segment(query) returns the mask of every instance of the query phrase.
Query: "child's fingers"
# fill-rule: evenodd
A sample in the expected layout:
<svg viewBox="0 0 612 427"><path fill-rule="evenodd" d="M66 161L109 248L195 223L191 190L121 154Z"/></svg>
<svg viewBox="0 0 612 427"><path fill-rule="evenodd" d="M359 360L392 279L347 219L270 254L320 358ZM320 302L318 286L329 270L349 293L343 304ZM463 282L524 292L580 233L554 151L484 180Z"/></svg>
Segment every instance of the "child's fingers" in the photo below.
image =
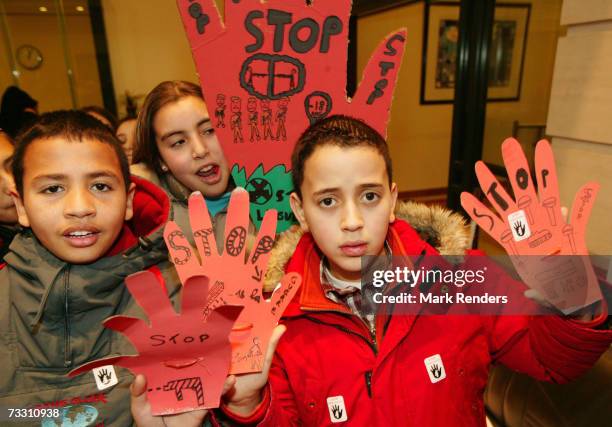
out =
<svg viewBox="0 0 612 427"><path fill-rule="evenodd" d="M560 210L560 201L557 175L553 152L549 142L545 140L540 140L536 146L535 153L535 171L540 203L545 209L547 214L548 224L554 227L561 223L563 219Z"/></svg>
<svg viewBox="0 0 612 427"><path fill-rule="evenodd" d="M197 318L193 321L199 321L201 318L202 312L206 304L209 293L209 277L202 275L197 275L189 278L183 285L183 290L181 298L181 313L184 317L193 316Z"/></svg>
<svg viewBox="0 0 612 427"><path fill-rule="evenodd" d="M283 325L278 325L273 330L269 340L262 371L262 375L265 379L268 377L273 358L275 352L280 339L285 332L287 328Z"/></svg>
<svg viewBox="0 0 612 427"><path fill-rule="evenodd" d="M200 255L202 264L205 266L208 258L218 256L215 236L210 215L205 202L204 198L200 192L194 192L189 198L188 206L190 223L197 248Z"/></svg>
<svg viewBox="0 0 612 427"><path fill-rule="evenodd" d="M475 165L476 174L480 185L488 200L494 207L501 218L504 219L510 214L517 210L514 200L510 197L506 191L487 167L484 162L478 161Z"/></svg>
<svg viewBox="0 0 612 427"><path fill-rule="evenodd" d="M243 263L248 232L249 222L249 194L245 189L238 187L232 192L228 208L225 227L225 239L223 251L225 255L233 257Z"/></svg>
<svg viewBox="0 0 612 427"><path fill-rule="evenodd" d="M144 395L146 391L146 379L144 375L138 373L130 386L130 393L133 399L138 398ZM146 395L145 398L146 400Z"/></svg>
<svg viewBox="0 0 612 427"><path fill-rule="evenodd" d="M538 204L538 198L535 189L533 179L529 171L529 165L522 148L520 144L516 139L508 138L502 143L502 154L508 177L513 190L515 200L518 208L525 211L530 225L534 226L536 207Z"/></svg>
<svg viewBox="0 0 612 427"><path fill-rule="evenodd" d="M499 218L479 201L476 197L469 193L463 192L461 195L461 204L463 208L473 221L499 243L501 244L501 237L507 228Z"/></svg>
<svg viewBox="0 0 612 427"><path fill-rule="evenodd" d="M181 283L185 283L187 279L193 275L198 274L201 268L200 263L192 248L181 229L173 221L169 221L166 225L164 231L164 237L170 256L171 261L175 266L177 272Z"/></svg>

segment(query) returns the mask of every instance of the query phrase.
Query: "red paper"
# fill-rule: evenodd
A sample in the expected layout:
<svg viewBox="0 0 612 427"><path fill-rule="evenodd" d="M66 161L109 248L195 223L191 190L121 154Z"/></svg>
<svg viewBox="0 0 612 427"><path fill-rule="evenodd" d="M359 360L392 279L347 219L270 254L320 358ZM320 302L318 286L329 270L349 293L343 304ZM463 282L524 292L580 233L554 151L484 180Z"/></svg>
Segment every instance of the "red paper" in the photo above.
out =
<svg viewBox="0 0 612 427"><path fill-rule="evenodd" d="M105 365L118 365L130 370L135 374L144 374L147 380L147 396L154 415L174 414L204 408L215 408L219 406L222 388L228 373L231 350L228 336L235 321L243 308L239 306L224 306L216 308L204 322L201 313L207 299L208 279L202 276L192 276L184 285L182 291L182 310L180 314L176 313L154 274L150 272L140 272L126 278L126 284L131 294L148 316L150 324L140 319L124 316L114 316L104 321L104 326L124 334L138 351L139 355L112 357L88 363L70 372L71 377Z"/></svg>
<svg viewBox="0 0 612 427"><path fill-rule="evenodd" d="M551 303L566 314L593 303L601 299L601 294L596 276L589 260L585 237L587 223L600 185L594 182L585 184L576 194L568 224L562 218L554 156L549 143L544 140L538 142L535 153L535 170L539 193L539 198L529 170L529 166L519 142L511 138L503 142L502 153L514 198L507 193L483 162L477 162L475 167L480 186L499 215L493 213L469 193L462 193L461 202L463 207L473 220L505 249L525 283L536 290ZM584 256L563 257L556 255L580 255Z"/></svg>
<svg viewBox="0 0 612 427"><path fill-rule="evenodd" d="M218 253L210 217L204 200L200 193L194 193L189 200L189 211L190 221L199 256L195 256L194 250L185 238L182 230L173 222L167 222L164 234L171 257L183 284L193 276L204 275L211 278L211 288L209 300L203 314L208 317L218 305L229 304L243 305L244 309L237 321L230 339L232 343L232 364L230 372L234 374L261 371L266 350L272 330L277 324L284 310L295 294L301 283L301 277L294 273L285 276L270 300L263 299L262 286L269 256L273 246L276 226L276 212L270 209L264 218L257 237L248 254L247 249L249 222L249 195L243 188L237 188L231 195L225 227L225 241L222 254Z"/></svg>
<svg viewBox="0 0 612 427"><path fill-rule="evenodd" d="M396 31L385 39L373 54L364 72L364 77L351 103L346 96L347 49L351 0L315 0L309 7L304 0L271 0L264 2L257 0L226 0L225 5L225 22L222 23L213 0L178 0L177 4L185 27L208 106L215 125L215 129L230 163L245 167L247 177L262 163L265 174L276 165L290 166L290 154L300 134L313 122L332 114L344 114L361 118L385 136L391 101L405 44L406 30Z"/></svg>

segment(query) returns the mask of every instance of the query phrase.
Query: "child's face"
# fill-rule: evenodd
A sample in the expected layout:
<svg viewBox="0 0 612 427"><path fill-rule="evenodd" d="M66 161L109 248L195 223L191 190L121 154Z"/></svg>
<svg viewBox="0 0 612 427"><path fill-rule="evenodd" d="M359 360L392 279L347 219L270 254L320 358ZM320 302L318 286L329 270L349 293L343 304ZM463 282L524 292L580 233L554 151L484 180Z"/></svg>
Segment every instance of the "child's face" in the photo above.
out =
<svg viewBox="0 0 612 427"><path fill-rule="evenodd" d="M363 146L349 148L330 145L321 145L306 161L304 167L304 179L301 186L302 200L294 192L291 197L292 208L303 229L311 232L316 244L327 258L332 272L338 278L348 280L358 280L361 276L361 257L365 255L382 255L384 251L384 243L389 225L394 219L394 211L397 195L397 189L394 182L389 189L388 178L384 159L374 148Z"/></svg>
<svg viewBox="0 0 612 427"><path fill-rule="evenodd" d="M155 116L153 124L158 148L163 162L175 178L191 191L200 191L205 197L216 197L222 195L227 189L229 178L229 168L220 144L214 132L207 108L203 100L196 97L185 97L176 102L168 104L161 108Z"/></svg>
<svg viewBox="0 0 612 427"><path fill-rule="evenodd" d="M17 214L14 202L11 196L11 192L14 188L14 182L10 171L7 167L6 161L14 153L14 147L6 137L0 133L0 223L13 225L17 223Z"/></svg>
<svg viewBox="0 0 612 427"><path fill-rule="evenodd" d="M125 220L132 219L132 202L135 186L131 184L130 191L126 192L119 161L115 152L111 146L96 140L70 141L58 137L33 141L26 151L24 159L23 194L15 199L21 226L29 227L44 246L57 257L71 264L86 264L96 261L109 251L122 229Z"/></svg>
<svg viewBox="0 0 612 427"><path fill-rule="evenodd" d="M137 119L130 119L132 120L127 120L122 123L119 126L116 132L116 136L122 144L122 147L128 159L128 161L131 165L134 145L136 127Z"/></svg>

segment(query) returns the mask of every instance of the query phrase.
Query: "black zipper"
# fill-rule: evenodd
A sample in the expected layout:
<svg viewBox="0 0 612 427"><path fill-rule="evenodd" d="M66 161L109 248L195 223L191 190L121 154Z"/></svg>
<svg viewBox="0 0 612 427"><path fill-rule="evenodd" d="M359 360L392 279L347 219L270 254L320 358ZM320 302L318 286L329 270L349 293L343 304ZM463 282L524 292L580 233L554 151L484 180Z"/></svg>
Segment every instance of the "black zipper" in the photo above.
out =
<svg viewBox="0 0 612 427"><path fill-rule="evenodd" d="M351 330L343 326L337 324L325 322L319 319L311 317L307 315L303 317L315 323L319 324L333 327L344 332L358 337L364 341L372 350L374 355L378 355L375 337L370 334L371 340L358 333ZM345 315L342 313L335 313L339 315Z"/></svg>
<svg viewBox="0 0 612 427"><path fill-rule="evenodd" d="M372 371L366 371L365 374L365 382L367 390L368 396L370 398L372 398L371 379L372 377Z"/></svg>
<svg viewBox="0 0 612 427"><path fill-rule="evenodd" d="M64 311L65 309L64 318L64 343L65 347L64 352L64 366L69 368L72 364L71 358L70 339L70 332L69 309L69 283L70 265L67 265L64 277Z"/></svg>

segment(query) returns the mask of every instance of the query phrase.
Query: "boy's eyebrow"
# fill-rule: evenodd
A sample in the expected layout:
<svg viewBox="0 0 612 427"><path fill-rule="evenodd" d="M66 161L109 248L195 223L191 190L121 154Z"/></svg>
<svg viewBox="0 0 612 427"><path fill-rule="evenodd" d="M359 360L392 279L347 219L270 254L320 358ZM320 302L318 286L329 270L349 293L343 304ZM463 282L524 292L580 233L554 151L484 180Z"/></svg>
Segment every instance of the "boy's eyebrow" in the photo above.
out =
<svg viewBox="0 0 612 427"><path fill-rule="evenodd" d="M339 187L332 187L330 188L325 188L317 191L313 193L313 196L317 197L316 196L329 193L333 193L341 190L340 189ZM378 183L363 183L365 184L361 184L357 187L360 189L379 188L385 187L382 184Z"/></svg>
<svg viewBox="0 0 612 427"><path fill-rule="evenodd" d="M88 179L93 179L103 177L119 180L118 175L111 171L107 170L103 170L101 171L97 171L89 173L86 175ZM60 181L65 180L69 177L65 174L45 174L43 175L39 175L33 178L33 182L44 180Z"/></svg>
<svg viewBox="0 0 612 427"><path fill-rule="evenodd" d="M163 141L168 138L172 136L184 133L181 129L176 131L171 131L165 134L161 137L161 141ZM196 126L199 127L205 124L207 124L211 122L210 116L199 121Z"/></svg>

